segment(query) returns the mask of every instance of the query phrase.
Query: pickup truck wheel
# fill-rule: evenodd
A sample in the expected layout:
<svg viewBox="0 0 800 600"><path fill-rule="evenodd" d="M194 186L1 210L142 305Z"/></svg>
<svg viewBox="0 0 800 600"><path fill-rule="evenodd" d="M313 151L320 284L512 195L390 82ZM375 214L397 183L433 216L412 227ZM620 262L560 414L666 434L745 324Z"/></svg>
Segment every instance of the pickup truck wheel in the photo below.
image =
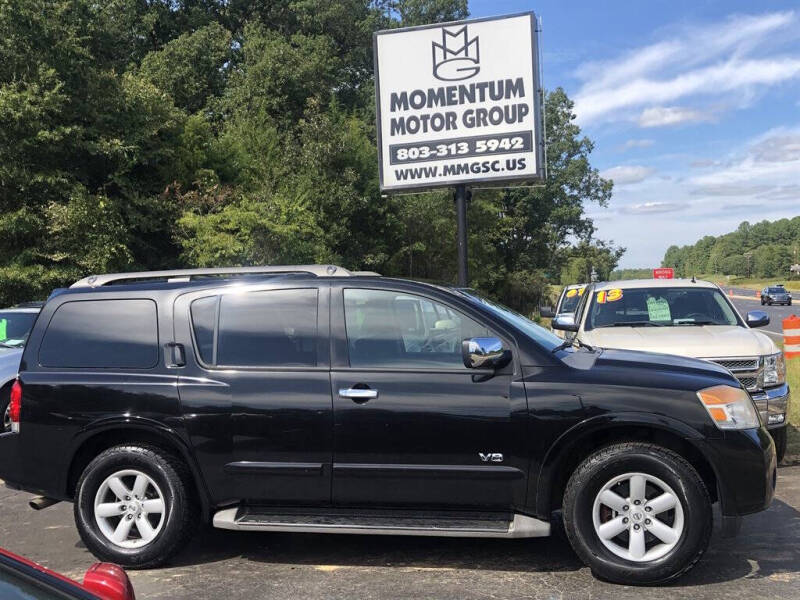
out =
<svg viewBox="0 0 800 600"><path fill-rule="evenodd" d="M626 584L655 584L670 581L690 570L699 560L707 548L712 530L712 512L710 498L704 483L694 468L678 454L656 445L641 443L622 443L603 448L585 460L570 477L564 497L563 509L566 531L573 549L599 578Z"/></svg>
<svg viewBox="0 0 800 600"><path fill-rule="evenodd" d="M131 445L113 447L100 454L87 466L78 482L74 507L75 521L82 539L89 550L100 559L131 568L145 568L161 565L177 552L193 533L199 517L187 468L179 459L157 448Z"/></svg>
<svg viewBox="0 0 800 600"><path fill-rule="evenodd" d="M781 427L777 429L770 430L770 434L772 435L775 446L777 463L780 463L785 456L787 447L787 427Z"/></svg>

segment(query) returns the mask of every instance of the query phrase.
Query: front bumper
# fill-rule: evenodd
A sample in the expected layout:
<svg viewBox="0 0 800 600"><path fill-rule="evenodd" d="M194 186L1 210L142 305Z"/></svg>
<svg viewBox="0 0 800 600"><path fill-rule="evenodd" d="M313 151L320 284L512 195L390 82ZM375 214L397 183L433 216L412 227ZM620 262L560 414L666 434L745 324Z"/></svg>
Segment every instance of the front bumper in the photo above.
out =
<svg viewBox="0 0 800 600"><path fill-rule="evenodd" d="M752 393L751 396L761 416L763 423L770 429L779 428L785 426L788 412L788 406L790 399L790 387L786 384Z"/></svg>
<svg viewBox="0 0 800 600"><path fill-rule="evenodd" d="M708 457L715 472L722 515L728 517L741 516L765 510L770 504L774 496L777 474L777 466L774 442L764 426L756 429L733 431L725 431L723 438L707 442Z"/></svg>

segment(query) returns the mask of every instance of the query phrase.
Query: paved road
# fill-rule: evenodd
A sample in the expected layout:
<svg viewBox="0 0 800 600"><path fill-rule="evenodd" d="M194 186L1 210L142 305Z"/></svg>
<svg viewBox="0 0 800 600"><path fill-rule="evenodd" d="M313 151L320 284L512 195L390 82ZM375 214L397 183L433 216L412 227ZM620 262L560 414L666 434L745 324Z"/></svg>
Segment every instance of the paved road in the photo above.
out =
<svg viewBox="0 0 800 600"><path fill-rule="evenodd" d="M760 299L755 297L755 291L738 288L733 288L733 292L736 297L730 298L739 311L744 316L749 310L765 310L770 316L770 324L759 330L782 334L782 320L793 314L800 316L800 305L784 306L761 306ZM724 289L726 293L732 288L725 287ZM797 301L800 302L800 296Z"/></svg>
<svg viewBox="0 0 800 600"><path fill-rule="evenodd" d="M740 537L723 541L716 531L708 555L688 576L669 587L643 589L608 584L595 580L562 539L506 540L480 540L334 535L246 533L204 530L170 567L155 570L130 572L139 600L160 599L284 600L341 598L354 599L517 599L712 600L736 598L795 599L800 595L800 465L780 468L778 495L769 511L746 518ZM29 495L0 488L0 545L77 578L95 560L84 548L73 526L71 504L60 504L39 513L27 509Z"/></svg>

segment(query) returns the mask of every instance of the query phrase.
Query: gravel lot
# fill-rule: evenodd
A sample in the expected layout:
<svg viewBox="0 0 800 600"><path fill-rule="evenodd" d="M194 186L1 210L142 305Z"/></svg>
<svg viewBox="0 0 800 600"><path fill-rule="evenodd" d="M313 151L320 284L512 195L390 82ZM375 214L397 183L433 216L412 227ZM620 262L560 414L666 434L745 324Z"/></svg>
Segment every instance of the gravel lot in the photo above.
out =
<svg viewBox="0 0 800 600"><path fill-rule="evenodd" d="M558 538L525 540L484 540L332 535L247 533L205 529L171 566L156 570L130 572L139 600L164 599L296 600L309 598L388 599L606 599L714 599L723 598L796 599L800 594L800 465L780 468L777 497L768 511L746 518L740 536L732 540L722 540L716 532L709 552L691 573L670 587L641 589L598 582L575 557L567 543ZM26 507L31 495L0 488L0 545L76 578L95 560L81 543L72 521L72 505L62 503L39 513Z"/></svg>

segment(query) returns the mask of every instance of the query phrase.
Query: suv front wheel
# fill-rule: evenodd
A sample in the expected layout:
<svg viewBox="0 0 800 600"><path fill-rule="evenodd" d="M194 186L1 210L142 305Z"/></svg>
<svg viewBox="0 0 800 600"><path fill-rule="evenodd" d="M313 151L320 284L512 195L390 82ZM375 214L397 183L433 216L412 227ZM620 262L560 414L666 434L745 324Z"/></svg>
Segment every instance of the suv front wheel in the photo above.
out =
<svg viewBox="0 0 800 600"><path fill-rule="evenodd" d="M192 493L188 471L182 461L158 448L146 446L131 445L113 447L101 453L86 467L77 485L74 507L75 519L81 538L89 550L100 559L131 568L146 568L162 564L177 552L193 533L199 514Z"/></svg>
<svg viewBox="0 0 800 600"><path fill-rule="evenodd" d="M654 584L669 581L685 573L695 565L707 548L712 530L712 511L709 495L703 482L694 468L678 454L660 446L644 443L622 443L601 449L578 466L568 482L563 505L564 522L569 540L575 551L597 576L610 581L629 584Z"/></svg>

